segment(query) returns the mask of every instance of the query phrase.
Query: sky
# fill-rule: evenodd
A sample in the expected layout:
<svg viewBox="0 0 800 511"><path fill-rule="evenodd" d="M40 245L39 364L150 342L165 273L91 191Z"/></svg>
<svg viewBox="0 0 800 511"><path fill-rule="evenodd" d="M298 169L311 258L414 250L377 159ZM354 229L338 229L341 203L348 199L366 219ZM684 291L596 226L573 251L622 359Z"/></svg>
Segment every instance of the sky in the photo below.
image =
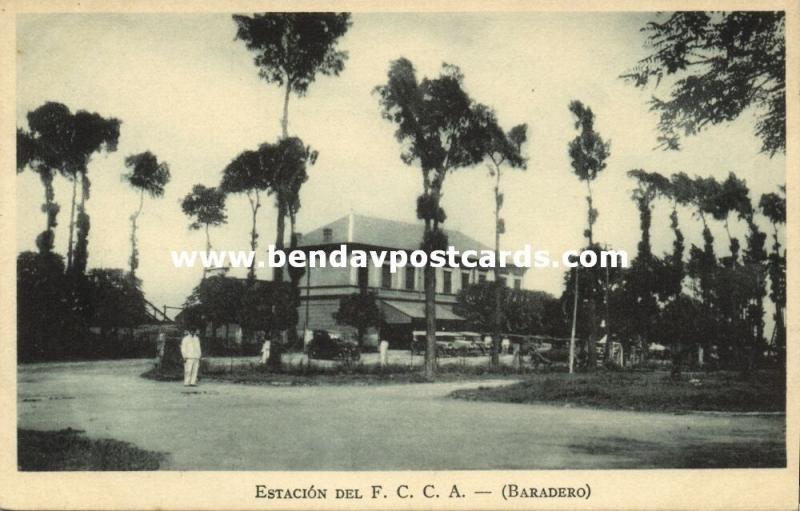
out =
<svg viewBox="0 0 800 511"><path fill-rule="evenodd" d="M465 89L475 100L494 108L503 128L528 123L527 171L507 170L503 177L505 233L501 247L512 250L527 244L554 254L581 247L586 220L585 185L572 173L566 146L577 133L567 105L578 98L596 112L596 130L612 144L607 167L593 184L595 207L599 210L594 239L634 255L640 234L636 207L630 196L634 184L625 174L634 167L669 174L679 171L724 179L730 171L747 181L753 200L785 183L785 157L759 154L760 142L753 134L753 112L684 140L681 152L657 150L656 115L647 110L650 95L667 96L667 87L640 91L618 77L647 53L640 29L655 13L518 13L354 13L352 27L339 43L350 55L339 77L318 77L304 97L290 99L289 131L320 152L301 193L298 232L307 232L351 212L416 223L415 201L422 188L420 169L402 163L393 125L382 118L374 87L385 82L390 61L403 56L415 65L419 78L436 76L443 62L459 66L465 76ZM146 297L156 305L180 306L201 277L202 269L174 269L169 250L204 250L204 234L188 228L190 221L180 210L180 201L196 182L216 187L224 167L241 152L278 139L283 96L279 88L260 79L250 53L235 37L235 25L229 14L26 14L17 16L17 126L27 127L26 114L48 100L122 120L118 151L95 156L88 167L93 189L86 208L91 217L89 267L128 268L130 215L138 206L138 196L123 180L125 156L149 150L170 165L172 178L162 199L146 199L139 222L140 276ZM484 164L449 174L444 185L445 226L493 245L493 183ZM35 236L44 229L43 188L33 172L17 176L17 250L35 250ZM250 211L245 196L228 198L228 224L211 230L215 249L249 249ZM62 205L55 241L57 252L66 253L71 187L65 178L56 179L56 201ZM657 255L671 248L668 204L658 203L653 215L652 244ZM562 269L530 269L524 287L561 295ZM258 217L261 249L274 240L276 215L272 199L267 199ZM702 244L700 221L684 209L679 217L688 243ZM721 224L711 223L719 254L727 254L727 239ZM743 240L745 225L734 221L731 231ZM268 268L258 274L267 279Z"/></svg>

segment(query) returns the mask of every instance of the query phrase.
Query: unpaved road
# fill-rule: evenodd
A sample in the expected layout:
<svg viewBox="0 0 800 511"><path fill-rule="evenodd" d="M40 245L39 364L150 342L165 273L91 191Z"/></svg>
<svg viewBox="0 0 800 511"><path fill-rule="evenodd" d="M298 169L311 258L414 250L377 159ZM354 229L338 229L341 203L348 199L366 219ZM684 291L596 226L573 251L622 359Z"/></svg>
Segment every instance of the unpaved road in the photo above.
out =
<svg viewBox="0 0 800 511"><path fill-rule="evenodd" d="M712 457L725 451L716 465L735 459L737 465L747 464L753 455L773 456L760 464L784 463L777 453L785 438L784 416L682 415L601 410L555 406L468 402L445 397L454 389L490 384L483 382L357 386L278 387L206 382L188 391L179 383L149 381L138 376L150 366L150 361L107 361L97 362L22 365L18 374L18 422L20 428L54 430L68 427L84 430L89 437L121 439L148 450L169 453L163 469L182 470L350 470L667 468L703 465L708 451Z"/></svg>

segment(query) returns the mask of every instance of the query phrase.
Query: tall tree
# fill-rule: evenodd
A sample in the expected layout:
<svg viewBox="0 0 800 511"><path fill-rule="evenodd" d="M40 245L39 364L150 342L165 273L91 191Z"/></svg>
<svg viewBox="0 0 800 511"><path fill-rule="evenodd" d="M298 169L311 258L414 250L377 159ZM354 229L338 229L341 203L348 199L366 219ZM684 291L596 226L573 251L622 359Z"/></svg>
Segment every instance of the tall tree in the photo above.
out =
<svg viewBox="0 0 800 511"><path fill-rule="evenodd" d="M261 205L261 194L268 194L271 180L270 168L265 151L260 148L258 151L245 151L241 153L224 168L220 189L227 194L245 194L249 201L252 217L250 241L251 251L256 252L258 236L257 227L257 215ZM251 265L248 271L248 279L251 283L255 281L255 266Z"/></svg>
<svg viewBox="0 0 800 511"><path fill-rule="evenodd" d="M569 109L575 117L575 128L580 130L579 134L567 145L573 171L581 181L585 181L587 186L587 203L588 207L587 222L587 228L584 232L588 242L587 247L591 250L595 249L593 234L593 226L596 221L598 213L594 206L591 185L601 171L605 169L610 150L610 142L605 141L594 128L594 114L590 108L585 106L579 101L572 101L569 105ZM598 329L596 307L596 299L594 295L587 297L589 301L590 328L587 363L592 370L596 367L596 353L595 348Z"/></svg>
<svg viewBox="0 0 800 511"><path fill-rule="evenodd" d="M486 151L490 176L494 178L494 192L495 206L494 213L495 235L495 259L500 262L500 236L505 233L505 221L500 215L504 200L504 195L501 191L501 181L503 168L526 170L527 159L522 153L522 147L527 139L527 124L518 125L505 132L500 128L491 112L485 112L489 117L486 123L489 129L489 144ZM502 298L499 292L495 296L495 320L493 340L491 348L491 364L495 367L499 366L499 350L502 325L501 321L502 313ZM500 283L500 270L499 265L495 265L494 270L495 281Z"/></svg>
<svg viewBox="0 0 800 511"><path fill-rule="evenodd" d="M445 177L452 171L477 164L483 160L489 137L485 107L473 101L463 88L463 75L457 66L444 64L438 78L417 80L415 69L409 60L401 58L391 63L386 84L376 87L375 92L379 97L383 117L396 125L395 136L402 146L401 160L408 165L418 164L421 168L423 192L417 199L417 215L424 223L423 250L446 249L447 239L440 226L445 220L445 213L440 204ZM435 374L435 336L436 328L435 307L436 277L434 268L427 266L424 271L427 344L425 358L425 376L431 379Z"/></svg>
<svg viewBox="0 0 800 511"><path fill-rule="evenodd" d="M711 198L713 205L712 215L717 221L722 221L729 241L730 257L729 265L735 266L739 261L739 254L741 246L739 240L732 236L729 223L731 213L737 213L739 217L743 219L752 213L752 207L748 194L749 192L745 182L739 179L731 172L727 178L719 186L717 190L717 194Z"/></svg>
<svg viewBox="0 0 800 511"><path fill-rule="evenodd" d="M204 229L206 240L206 250L211 251L212 247L209 230L210 226L217 226L227 223L226 206L225 207L226 196L223 191L215 187L207 187L201 184L195 184L191 192L184 197L181 203L182 212L191 218L192 222L189 227L192 230ZM205 279L209 269L204 267L203 272L203 279Z"/></svg>
<svg viewBox="0 0 800 511"><path fill-rule="evenodd" d="M17 174L29 168L38 175L44 189L44 202L41 208L45 215L45 229L36 237L36 244L40 254L51 253L54 245L54 230L57 225L57 217L60 207L55 201L55 195L53 183L57 167L52 167L53 163L48 161L42 147L32 135L24 130L17 128Z"/></svg>
<svg viewBox="0 0 800 511"><path fill-rule="evenodd" d="M125 160L125 166L130 170L122 176L134 189L139 191L139 207L130 217L131 227L131 241L130 272L132 279L136 280L136 271L139 265L139 256L137 242L137 221L142 212L145 193L153 198L163 197L165 185L170 181L170 173L168 164L164 162L158 162L157 157L149 151L128 156Z"/></svg>
<svg viewBox="0 0 800 511"><path fill-rule="evenodd" d="M263 144L260 149L266 156L270 171L270 178L269 187L275 197L277 213L276 248L282 250L285 246L285 222L287 215L290 220L290 243L294 239L296 215L300 207L300 200L299 196L302 185L308 180L307 167L316 163L317 152L306 146L300 138L294 137L280 139L276 144ZM278 281L283 279L281 268L275 268L274 280Z"/></svg>
<svg viewBox="0 0 800 511"><path fill-rule="evenodd" d="M673 77L669 99L651 98L650 109L660 114L659 129L661 146L668 149L680 149L680 135L695 135L707 126L734 120L751 106L760 114L755 126L755 134L762 140L762 151L771 155L785 151L785 14L781 12L748 11L718 12L685 11L672 13L664 22L651 21L640 30L647 35L647 44L652 52L623 77L638 87L645 87L653 80L658 86L665 77Z"/></svg>
<svg viewBox="0 0 800 511"><path fill-rule="evenodd" d="M623 276L620 283L620 293L613 293L615 305L626 305L627 311L620 314L615 314L615 329L619 331L626 330L628 338L636 338L640 343L647 340L652 332L653 320L659 311L658 297L664 294L664 289L668 286L666 268L662 261L653 255L651 243L652 212L655 199L669 187L669 181L665 176L640 169L633 169L626 174L637 182L631 195L639 212L641 236L637 250L637 255L629 269L622 272ZM607 363L611 360L611 343L606 341L604 358Z"/></svg>
<svg viewBox="0 0 800 511"><path fill-rule="evenodd" d="M786 325L785 320L786 298L786 252L782 247L779 236L779 225L786 224L786 201L785 186L780 186L780 194L768 193L761 196L759 203L759 208L764 216L768 218L773 226L773 241L772 250L767 257L767 270L770 281L770 298L773 302L775 307L774 317L775 321L775 326L773 343L777 351L781 366L785 371L786 341Z"/></svg>
<svg viewBox="0 0 800 511"><path fill-rule="evenodd" d="M73 114L64 104L53 102L48 102L27 114L30 131L27 138L33 143L28 145L26 153L42 179L46 192L46 210L49 227L38 244L52 248L53 238L52 234L59 208L53 199L52 181L56 171L71 179L73 183L66 270L80 274L84 272L88 256L88 241L89 217L84 207L89 194L88 163L96 152L112 152L116 150L119 135L120 121L114 118L105 118L96 113L79 110ZM76 196L78 183L82 191L76 214ZM77 240L73 246L73 234L77 229ZM23 138L18 140L25 142L24 133Z"/></svg>
<svg viewBox="0 0 800 511"><path fill-rule="evenodd" d="M282 137L288 139L288 111L289 99L292 92L301 97L305 95L309 86L316 78L317 74L337 76L343 69L348 53L337 48L339 40L351 26L350 13L285 13L261 13L250 16L233 15L237 28L236 38L243 41L248 49L255 54L254 61L259 70L259 76L269 83L274 83L284 88L283 113L281 121Z"/></svg>

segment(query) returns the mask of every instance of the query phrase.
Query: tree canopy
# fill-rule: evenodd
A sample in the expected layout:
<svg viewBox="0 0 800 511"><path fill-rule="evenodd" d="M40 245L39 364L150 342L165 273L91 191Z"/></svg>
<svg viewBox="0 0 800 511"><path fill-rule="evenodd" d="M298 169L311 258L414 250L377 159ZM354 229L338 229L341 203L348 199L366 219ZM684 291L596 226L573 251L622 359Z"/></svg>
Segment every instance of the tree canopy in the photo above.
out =
<svg viewBox="0 0 800 511"><path fill-rule="evenodd" d="M337 49L338 39L344 35L351 25L350 13L261 13L250 16L234 14L233 18L237 26L236 38L245 42L247 49L255 53L254 61L259 70L260 76L268 82L287 86L298 95L304 95L318 73L325 75L338 75L343 69L348 52Z"/></svg>
<svg viewBox="0 0 800 511"><path fill-rule="evenodd" d="M147 194L152 197L163 197L165 185L170 181L170 172L168 164L164 162L158 162L157 157L149 151L128 156L125 160L125 165L130 171L122 176L131 186Z"/></svg>
<svg viewBox="0 0 800 511"><path fill-rule="evenodd" d="M658 142L664 149L680 149L680 136L695 135L708 126L734 120L750 107L759 114L754 133L762 140L762 151L771 155L785 152L785 16L783 12L744 11L726 12L674 12L664 21L651 21L640 30L647 35L647 46L652 52L622 77L639 87L647 87L653 80L658 86L666 76L674 76L668 99L653 97L650 101L651 110L660 113Z"/></svg>
<svg viewBox="0 0 800 511"><path fill-rule="evenodd" d="M402 145L401 160L408 165L419 164L426 178L426 186L432 188L441 184L447 171L476 164L484 158L489 140L487 108L473 101L463 88L463 75L458 67L445 63L438 78L418 80L412 63L403 57L391 63L387 83L374 89L380 99L383 117L396 125L395 136Z"/></svg>
<svg viewBox="0 0 800 511"><path fill-rule="evenodd" d="M223 224L227 222L226 208L225 204L226 200L226 196L223 191L215 187L207 187L201 184L195 184L191 192L184 197L181 203L182 212L193 219L189 229L196 230L200 229L206 226L214 226Z"/></svg>

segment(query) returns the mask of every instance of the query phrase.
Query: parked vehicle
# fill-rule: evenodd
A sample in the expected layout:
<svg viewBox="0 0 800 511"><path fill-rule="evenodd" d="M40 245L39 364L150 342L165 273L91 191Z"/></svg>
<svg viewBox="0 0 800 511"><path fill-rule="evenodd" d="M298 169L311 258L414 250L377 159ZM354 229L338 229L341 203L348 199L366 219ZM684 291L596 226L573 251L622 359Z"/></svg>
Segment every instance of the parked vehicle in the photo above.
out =
<svg viewBox="0 0 800 511"><path fill-rule="evenodd" d="M360 359L360 352L356 342L343 338L340 333L324 330L314 330L312 339L307 346L307 353L310 359L352 361L356 361Z"/></svg>
<svg viewBox="0 0 800 511"><path fill-rule="evenodd" d="M485 354L487 351L483 344L480 334L473 332L449 332L449 331L436 332L437 357L460 356L476 356ZM424 354L426 349L427 339L427 335L425 331L414 331L411 346L412 354Z"/></svg>
<svg viewBox="0 0 800 511"><path fill-rule="evenodd" d="M471 332L457 332L451 343L451 348L457 356L479 356L487 353L486 349L479 333Z"/></svg>
<svg viewBox="0 0 800 511"><path fill-rule="evenodd" d="M436 357L442 357L453 356L455 352L452 344L456 337L456 332L436 332ZM424 331L413 331L413 340L411 344L411 351L413 355L421 355L426 352L427 340L427 333Z"/></svg>

